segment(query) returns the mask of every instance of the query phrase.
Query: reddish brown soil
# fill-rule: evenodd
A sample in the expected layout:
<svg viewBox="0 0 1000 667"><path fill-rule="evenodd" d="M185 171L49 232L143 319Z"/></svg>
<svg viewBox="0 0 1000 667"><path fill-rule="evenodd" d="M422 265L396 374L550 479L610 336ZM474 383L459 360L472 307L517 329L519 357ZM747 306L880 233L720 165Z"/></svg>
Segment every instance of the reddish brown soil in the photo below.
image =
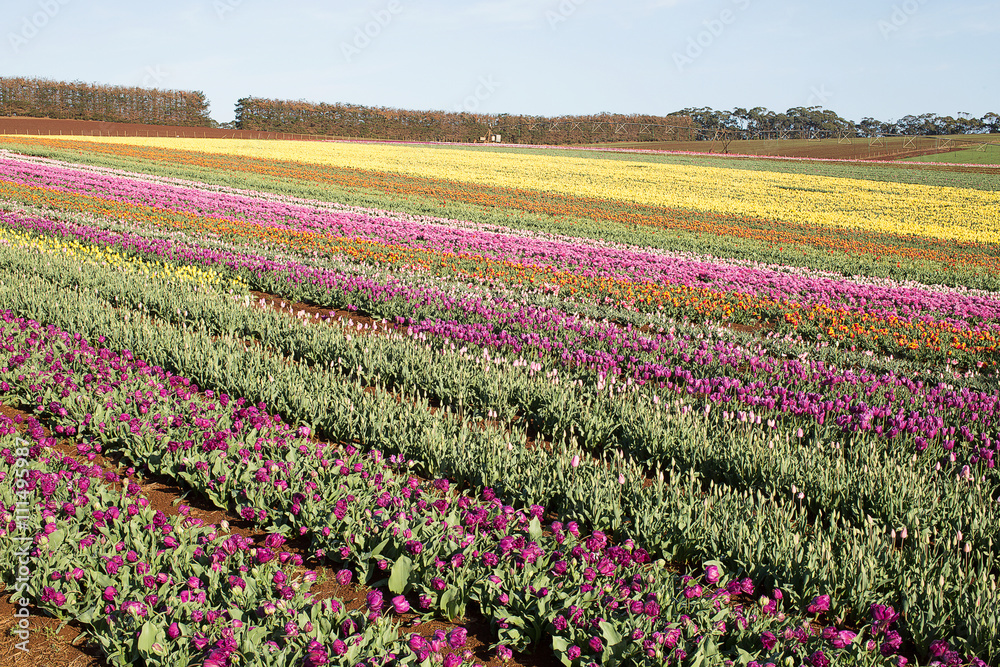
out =
<svg viewBox="0 0 1000 667"><path fill-rule="evenodd" d="M805 158L809 159L874 160L893 160L974 148L977 144L973 142L954 142L942 147L944 140L939 141L934 137L905 138L901 137L889 137L871 144L868 139L852 139L850 143L839 143L835 138L819 141L797 140L755 140L733 141L727 146L721 141L649 142L636 142L625 144L612 144L607 147L669 151L684 151L704 153Z"/></svg>
<svg viewBox="0 0 1000 667"><path fill-rule="evenodd" d="M369 333L384 333L402 328L391 321L376 319L361 313L346 310L326 308L299 302L291 302L266 293L251 290L251 294L266 306L274 310L296 317L300 312L309 317L332 323L344 324L348 322L359 327L359 331Z"/></svg>
<svg viewBox="0 0 1000 667"><path fill-rule="evenodd" d="M111 123L107 122L42 118L16 117L0 117L0 134L28 135L83 136L123 136L201 138L273 139L302 140L323 140L331 138L323 136L221 129L217 128Z"/></svg>

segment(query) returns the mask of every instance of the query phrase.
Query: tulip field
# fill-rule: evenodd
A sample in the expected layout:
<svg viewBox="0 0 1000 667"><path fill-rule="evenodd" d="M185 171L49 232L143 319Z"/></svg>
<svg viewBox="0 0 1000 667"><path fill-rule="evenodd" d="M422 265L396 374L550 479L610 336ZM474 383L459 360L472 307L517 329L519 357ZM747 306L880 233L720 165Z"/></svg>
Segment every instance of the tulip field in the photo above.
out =
<svg viewBox="0 0 1000 667"><path fill-rule="evenodd" d="M0 137L0 568L9 604L78 628L102 664L163 666L480 665L877 666L1000 665L1000 174L986 169L796 162L520 148L198 139ZM173 514L150 501L150 479L177 487ZM16 619L0 618L9 643L42 641ZM205 523L186 505L194 498L226 518Z"/></svg>

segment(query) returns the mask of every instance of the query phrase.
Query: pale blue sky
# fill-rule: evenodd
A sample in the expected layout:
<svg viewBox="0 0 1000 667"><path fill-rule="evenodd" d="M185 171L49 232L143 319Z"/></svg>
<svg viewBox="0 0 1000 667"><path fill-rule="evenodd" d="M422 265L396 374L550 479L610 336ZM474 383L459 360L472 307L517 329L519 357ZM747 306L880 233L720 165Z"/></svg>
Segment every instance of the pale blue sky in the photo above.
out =
<svg viewBox="0 0 1000 667"><path fill-rule="evenodd" d="M550 115L608 112L664 114L693 105L721 109L762 106L779 112L794 106L824 106L853 121L869 115L884 121L926 112L944 114L1000 112L1000 3L995 0L849 0L842 2L771 0L379 0L343 3L302 0L174 0L170 2L97 0L5 0L0 25L0 74L203 91L211 102L212 118L231 121L236 100L246 95L421 109L455 109Z"/></svg>

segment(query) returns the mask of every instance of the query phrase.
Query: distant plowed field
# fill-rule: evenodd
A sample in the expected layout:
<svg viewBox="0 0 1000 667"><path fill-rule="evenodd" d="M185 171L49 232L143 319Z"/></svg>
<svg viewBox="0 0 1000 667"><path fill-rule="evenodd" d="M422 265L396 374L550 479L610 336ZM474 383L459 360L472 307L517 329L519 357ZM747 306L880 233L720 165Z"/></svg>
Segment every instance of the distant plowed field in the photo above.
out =
<svg viewBox="0 0 1000 667"><path fill-rule="evenodd" d="M816 140L791 139L785 140L750 140L732 141L727 146L721 141L647 142L604 144L599 146L667 151L686 151L704 153L721 153L749 155L826 159L871 160L900 159L976 148L983 142L991 141L987 136L981 142L971 139L950 139L946 137L887 137L878 139L854 138L847 140L830 139Z"/></svg>
<svg viewBox="0 0 1000 667"><path fill-rule="evenodd" d="M303 140L328 138L311 135L236 130L215 128L142 124L131 124L94 121L22 117L0 117L0 134L26 135L125 136L201 138L279 139L292 139Z"/></svg>

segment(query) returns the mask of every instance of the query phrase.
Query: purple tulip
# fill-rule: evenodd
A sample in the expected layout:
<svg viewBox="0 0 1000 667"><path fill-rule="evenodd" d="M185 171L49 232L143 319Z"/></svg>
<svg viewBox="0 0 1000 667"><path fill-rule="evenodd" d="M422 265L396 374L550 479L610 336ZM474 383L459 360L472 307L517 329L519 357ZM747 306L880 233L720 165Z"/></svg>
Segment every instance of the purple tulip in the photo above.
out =
<svg viewBox="0 0 1000 667"><path fill-rule="evenodd" d="M51 587L44 587L41 597L41 602L50 602L57 606L63 606L66 601L65 595Z"/></svg>
<svg viewBox="0 0 1000 667"><path fill-rule="evenodd" d="M812 602L807 608L808 613L813 614L819 614L829 610L831 601L830 595L821 595L813 598Z"/></svg>
<svg viewBox="0 0 1000 667"><path fill-rule="evenodd" d="M809 656L808 661L814 667L827 667L830 665L830 661L821 650L818 650Z"/></svg>
<svg viewBox="0 0 1000 667"><path fill-rule="evenodd" d="M276 533L271 533L264 539L264 546L271 550L280 548L286 541L285 537Z"/></svg>
<svg viewBox="0 0 1000 667"><path fill-rule="evenodd" d="M949 651L950 647L949 643L945 640L936 640L931 642L928 649L932 657L941 658Z"/></svg>
<svg viewBox="0 0 1000 667"><path fill-rule="evenodd" d="M411 650L416 653L426 649L427 645L427 640L418 634L412 633L409 638L408 643Z"/></svg>
<svg viewBox="0 0 1000 667"><path fill-rule="evenodd" d="M227 667L228 663L228 656L220 651L212 651L205 659L203 663L203 667Z"/></svg>
<svg viewBox="0 0 1000 667"><path fill-rule="evenodd" d="M685 598L690 599L696 598L702 596L702 590L701 586L696 584L696 585L687 587L684 589L683 594Z"/></svg>
<svg viewBox="0 0 1000 667"><path fill-rule="evenodd" d="M325 647L319 641L313 640L308 644L306 657L303 663L304 667L322 667L329 663L329 657Z"/></svg>
<svg viewBox="0 0 1000 667"><path fill-rule="evenodd" d="M398 595L392 598L392 603L395 613L400 614L404 614L410 611L410 606L404 595Z"/></svg>
<svg viewBox="0 0 1000 667"><path fill-rule="evenodd" d="M466 645L467 637L467 632L465 628L461 627L455 627L449 634L447 640L450 647L455 650L462 648Z"/></svg>

